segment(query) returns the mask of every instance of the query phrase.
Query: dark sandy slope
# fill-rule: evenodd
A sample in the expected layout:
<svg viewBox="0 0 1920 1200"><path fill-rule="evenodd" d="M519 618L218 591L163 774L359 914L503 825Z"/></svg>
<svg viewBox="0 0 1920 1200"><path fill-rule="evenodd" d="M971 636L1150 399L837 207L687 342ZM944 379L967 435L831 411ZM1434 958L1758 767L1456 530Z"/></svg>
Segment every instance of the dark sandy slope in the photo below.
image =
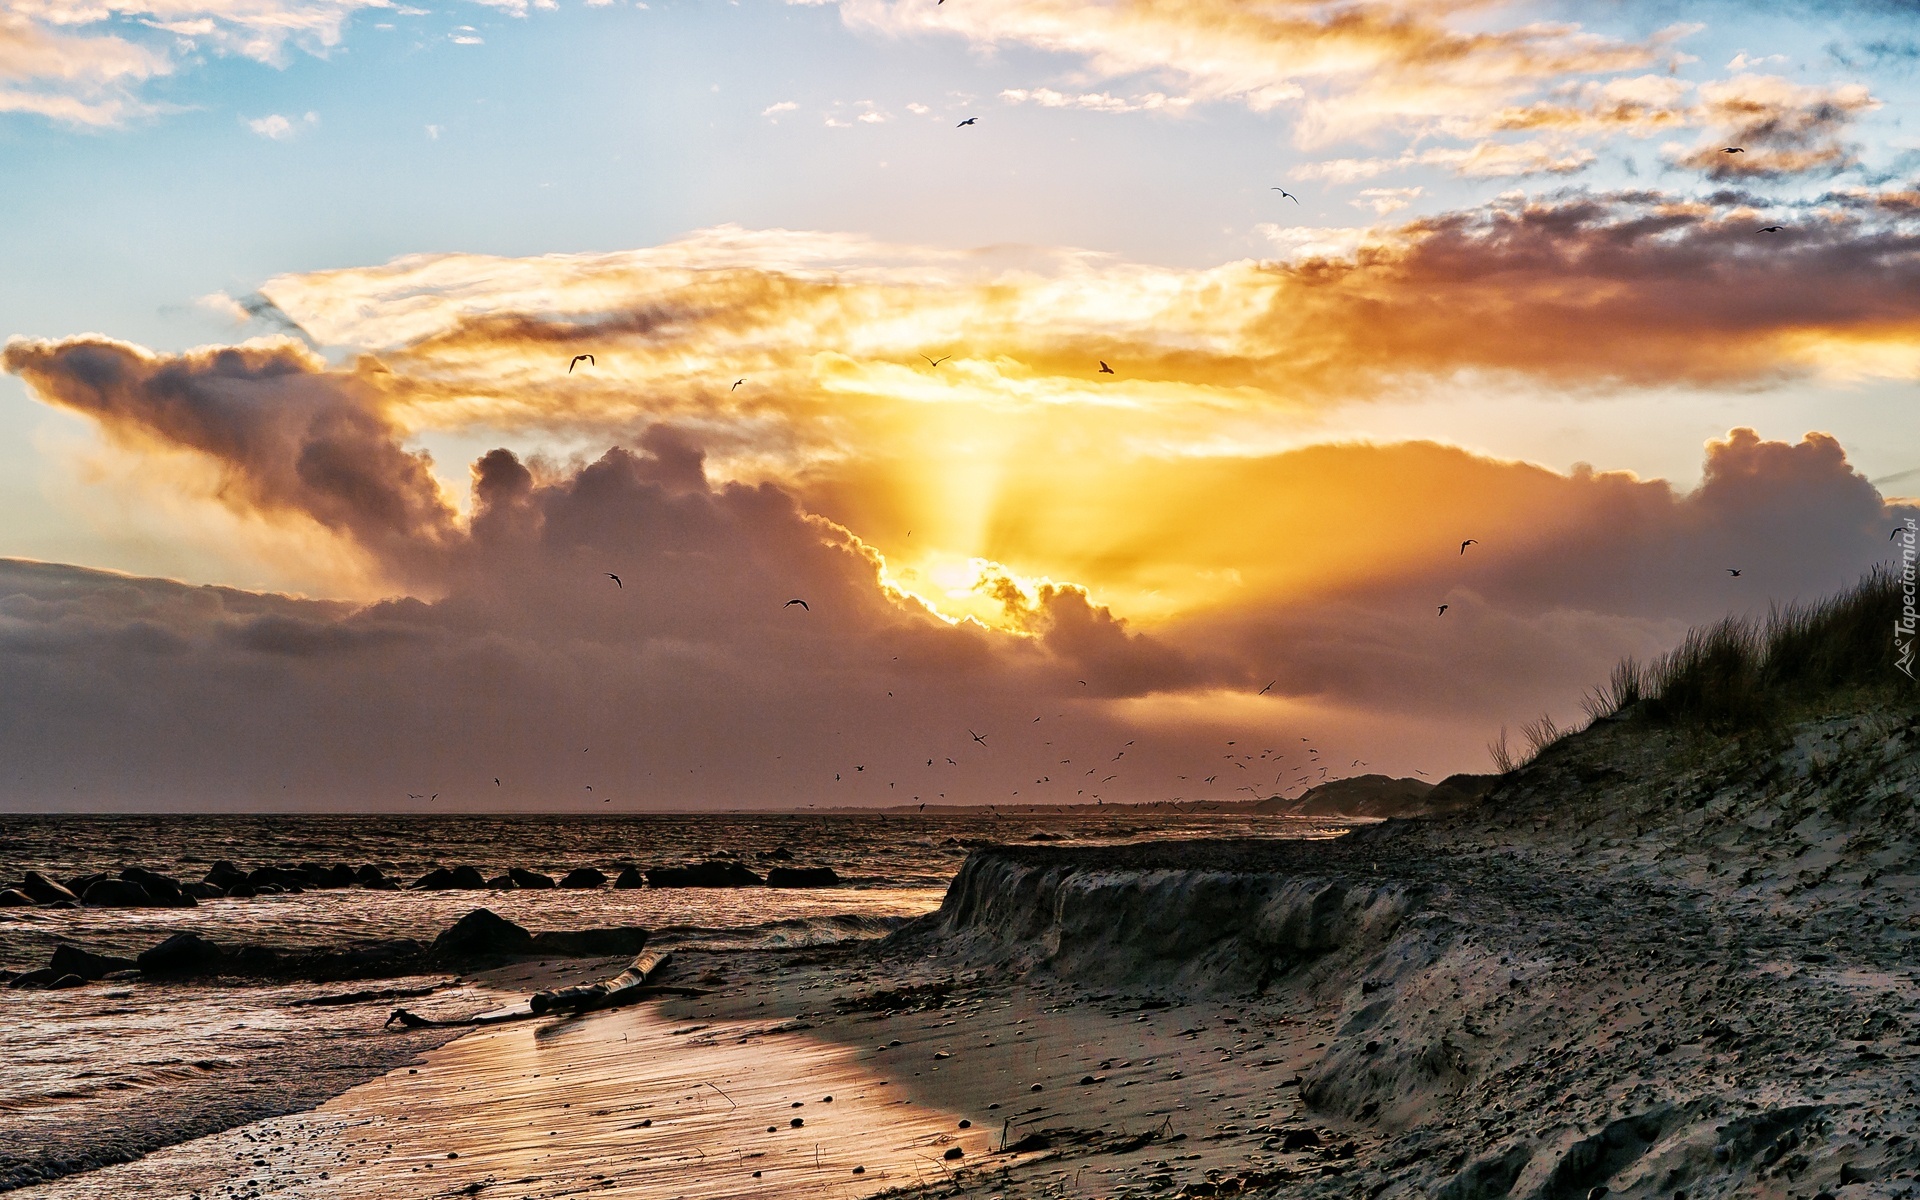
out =
<svg viewBox="0 0 1920 1200"><path fill-rule="evenodd" d="M1369 1147L1346 1162L1290 1158L1285 1183L1251 1172L1177 1184L1183 1196L1256 1191L1394 1198L1593 1200L1597 1197L1907 1196L1920 1189L1920 1006L1915 808L1920 792L1920 720L1883 709L1842 714L1739 740L1697 739L1614 719L1561 742L1504 780L1471 812L1373 826L1331 843L1164 843L1114 848L1003 848L975 852L936 915L896 936L887 950L929 976L989 969L998 977L1179 997L1235 997L1250 1015L1280 1009L1337 1013L1335 1031L1302 1074L1300 1121ZM1012 1195L1021 1187L1002 1178L980 1188Z"/></svg>

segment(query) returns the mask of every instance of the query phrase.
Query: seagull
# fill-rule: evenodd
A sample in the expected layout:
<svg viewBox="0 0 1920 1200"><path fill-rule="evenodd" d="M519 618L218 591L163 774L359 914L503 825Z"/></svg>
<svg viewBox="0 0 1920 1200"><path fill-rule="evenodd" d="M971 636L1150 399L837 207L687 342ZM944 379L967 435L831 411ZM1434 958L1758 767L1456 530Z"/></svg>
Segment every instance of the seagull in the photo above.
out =
<svg viewBox="0 0 1920 1200"><path fill-rule="evenodd" d="M743 378L737 379L730 389L730 391L735 390L747 381Z"/></svg>
<svg viewBox="0 0 1920 1200"><path fill-rule="evenodd" d="M1889 541L1898 537L1905 531L1904 528L1897 528L1892 531Z"/></svg>
<svg viewBox="0 0 1920 1200"><path fill-rule="evenodd" d="M986 742L985 736L974 732L969 729L968 731L972 740L984 746Z"/></svg>
<svg viewBox="0 0 1920 1200"><path fill-rule="evenodd" d="M1478 544L1477 539L1470 538L1462 542L1460 546L1460 554L1464 555L1466 548L1471 545Z"/></svg>
<svg viewBox="0 0 1920 1200"><path fill-rule="evenodd" d="M956 128L969 126L977 124L978 117L970 117L957 124Z"/></svg>
<svg viewBox="0 0 1920 1200"><path fill-rule="evenodd" d="M597 365L592 354L581 354L573 357L569 366L568 372L570 375L580 361L586 361L591 365Z"/></svg>
<svg viewBox="0 0 1920 1200"><path fill-rule="evenodd" d="M943 356L937 360L923 354L920 355L929 362L930 366L935 368L943 362L951 358L951 355Z"/></svg>
<svg viewBox="0 0 1920 1200"><path fill-rule="evenodd" d="M1784 227L1777 225L1773 225L1756 230L1759 233L1776 233L1782 231Z"/></svg>
<svg viewBox="0 0 1920 1200"><path fill-rule="evenodd" d="M1444 614L1451 605L1444 603L1439 605L1437 615L1443 616Z"/></svg>
<svg viewBox="0 0 1920 1200"><path fill-rule="evenodd" d="M429 798L431 800L437 800L437 793L433 793Z"/></svg>
<svg viewBox="0 0 1920 1200"><path fill-rule="evenodd" d="M416 794L408 793L407 795L409 799L416 800L422 798L420 795Z"/></svg>
<svg viewBox="0 0 1920 1200"><path fill-rule="evenodd" d="M494 780L496 786L501 786L501 781L497 776Z"/></svg>
<svg viewBox="0 0 1920 1200"><path fill-rule="evenodd" d="M1732 577L1739 577L1742 573L1739 569L1727 568L1728 573Z"/></svg>
<svg viewBox="0 0 1920 1200"><path fill-rule="evenodd" d="M1745 149L1738 147L1726 147L1721 150L1722 153L1731 154L1744 153Z"/></svg>
<svg viewBox="0 0 1920 1200"><path fill-rule="evenodd" d="M810 606L804 599L794 598L786 602L783 607L790 607L797 604L805 610L810 612Z"/></svg>
<svg viewBox="0 0 1920 1200"><path fill-rule="evenodd" d="M1277 684L1277 678L1261 689L1257 694L1262 695L1266 694L1273 687Z"/></svg>
<svg viewBox="0 0 1920 1200"><path fill-rule="evenodd" d="M623 590L623 583L618 575L611 573L605 573L607 577L611 579Z"/></svg>
<svg viewBox="0 0 1920 1200"><path fill-rule="evenodd" d="M1099 373L1113 374L1115 373L1109 365L1103 361L1099 361Z"/></svg>
<svg viewBox="0 0 1920 1200"><path fill-rule="evenodd" d="M1297 204L1299 203L1298 198L1284 189L1278 187L1274 187L1269 189L1280 192L1283 197L1293 200Z"/></svg>

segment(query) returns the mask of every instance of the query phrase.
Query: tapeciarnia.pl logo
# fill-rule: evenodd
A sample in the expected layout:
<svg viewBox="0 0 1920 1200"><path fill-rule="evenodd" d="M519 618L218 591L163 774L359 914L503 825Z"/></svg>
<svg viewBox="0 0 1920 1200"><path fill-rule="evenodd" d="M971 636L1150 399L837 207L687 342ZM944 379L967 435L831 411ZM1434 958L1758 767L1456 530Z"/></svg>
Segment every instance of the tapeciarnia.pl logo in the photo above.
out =
<svg viewBox="0 0 1920 1200"><path fill-rule="evenodd" d="M1916 539L1917 527L1915 518L1909 517L1905 519L1900 539L1902 544L1901 560L1902 606L1901 614L1894 624L1894 643L1896 651L1896 667L1911 679L1915 678L1916 631L1920 629L1920 612L1916 612Z"/></svg>

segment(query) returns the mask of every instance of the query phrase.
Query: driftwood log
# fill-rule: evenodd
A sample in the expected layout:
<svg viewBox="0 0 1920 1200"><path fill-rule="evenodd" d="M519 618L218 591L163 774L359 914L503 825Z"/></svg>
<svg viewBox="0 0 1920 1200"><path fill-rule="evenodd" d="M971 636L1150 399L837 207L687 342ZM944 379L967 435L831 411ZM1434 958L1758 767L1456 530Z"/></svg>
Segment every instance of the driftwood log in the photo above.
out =
<svg viewBox="0 0 1920 1200"><path fill-rule="evenodd" d="M652 985L648 982L670 958L671 951L650 949L637 956L621 974L592 984L534 993L526 1011L497 1012L450 1020L426 1018L402 1008L393 1010L385 1025L398 1023L406 1028L476 1027L527 1019L548 1014L575 1014L614 1007L658 996L701 996L708 993L700 989Z"/></svg>

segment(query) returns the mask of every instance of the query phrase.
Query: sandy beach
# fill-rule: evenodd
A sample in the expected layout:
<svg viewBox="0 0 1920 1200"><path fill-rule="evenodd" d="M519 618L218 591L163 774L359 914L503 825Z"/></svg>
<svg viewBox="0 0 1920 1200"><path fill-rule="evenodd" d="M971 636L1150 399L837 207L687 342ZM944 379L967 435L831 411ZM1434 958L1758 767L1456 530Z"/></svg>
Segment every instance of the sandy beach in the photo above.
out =
<svg viewBox="0 0 1920 1200"><path fill-rule="evenodd" d="M1797 1200L1911 1196L1920 1164L1920 980L1908 796L1920 778L1920 723L1876 714L1811 724L1758 759L1736 743L1704 756L1697 745L1599 724L1511 774L1474 810L1366 826L1334 841L1231 840L987 847L970 853L937 911L882 939L807 948L686 951L664 978L704 994L475 1030L306 1111L194 1139L128 1163L25 1190L34 1197L283 1195L287 1197L961 1195L1009 1197L1280 1194L1480 1200L1751 1195ZM456 1017L523 1003L532 990L611 974L622 960L521 960L410 1003L425 1016ZM370 1029L392 1005L372 999L355 1010Z"/></svg>

